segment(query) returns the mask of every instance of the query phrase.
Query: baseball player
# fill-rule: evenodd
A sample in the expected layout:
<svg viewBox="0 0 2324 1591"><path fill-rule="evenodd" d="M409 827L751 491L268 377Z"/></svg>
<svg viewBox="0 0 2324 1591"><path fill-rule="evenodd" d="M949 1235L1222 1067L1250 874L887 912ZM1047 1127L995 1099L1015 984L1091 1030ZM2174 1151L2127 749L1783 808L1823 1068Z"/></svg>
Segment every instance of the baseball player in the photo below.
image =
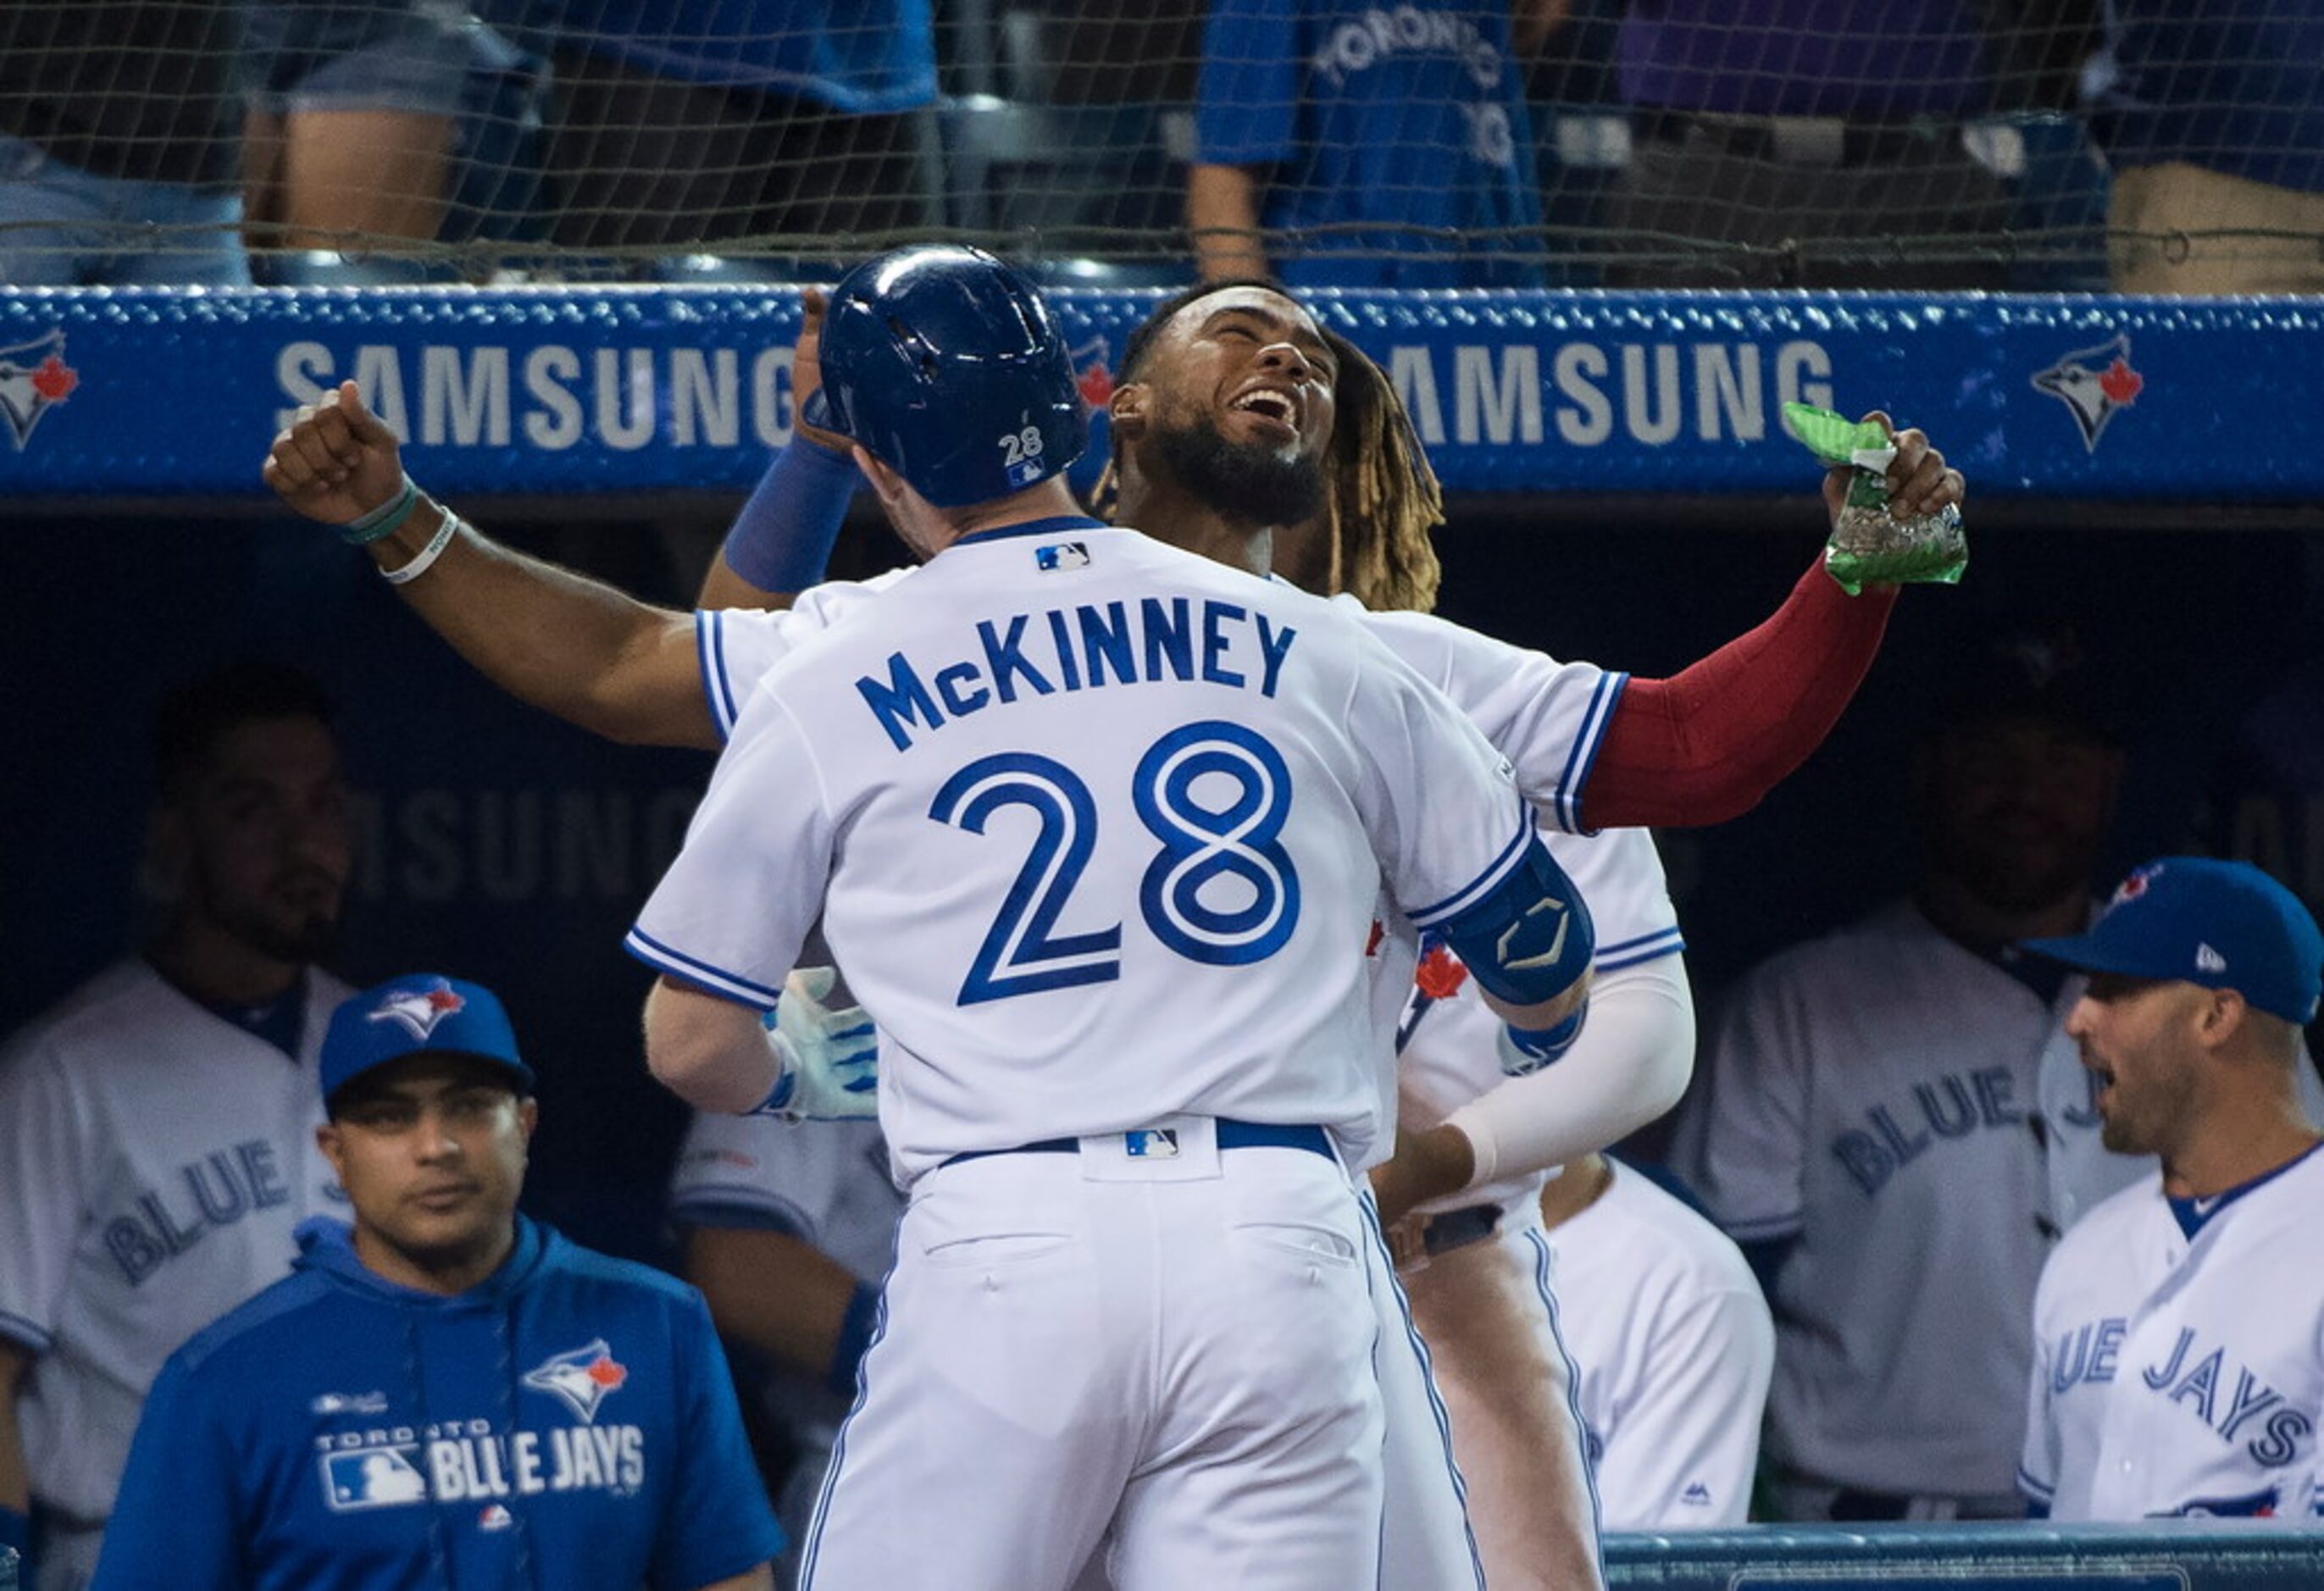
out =
<svg viewBox="0 0 2324 1591"><path fill-rule="evenodd" d="M2297 897L2249 864L2172 856L2135 869L2086 933L2026 941L2024 948L2089 974L2066 1026L2094 1080L2106 1146L2121 1154L2159 1155L2161 1172L2108 1199L2070 1232L2043 1267L2034 1311L2034 1350L2020 1486L2036 1512L2061 1521L2129 1520L2151 1516L2264 1516L2312 1527L2324 1506L2318 1431L2324 1420L2324 1164L2319 1127L2296 1086L2300 1025L2315 1018L2324 966L2324 936Z"/></svg>
<svg viewBox="0 0 2324 1591"><path fill-rule="evenodd" d="M94 1567L140 1407L165 1357L187 1337L285 1273L295 1251L291 1229L306 1215L337 1209L329 1170L311 1141L320 1108L316 1058L326 1022L345 988L313 964L333 945L352 859L345 787L326 700L309 678L279 666L244 661L210 673L174 692L156 716L152 858L169 897L165 922L146 953L107 970L14 1037L0 1062L0 1537L25 1546L28 1511L42 1520L37 1571L24 1581L45 1591L84 1586Z"/></svg>
<svg viewBox="0 0 2324 1591"><path fill-rule="evenodd" d="M649 1062L698 1106L746 1108L779 1079L756 1020L816 917L881 1035L881 1117L899 1179L912 1189L886 1307L807 1551L804 1585L1065 1585L1105 1535L1115 1585L1364 1585L1377 1571L1379 1429L1360 1212L1340 1163L1363 1164L1384 1128L1386 1053L1372 1058L1362 952L1383 887L1419 927L1439 926L1518 1026L1552 1032L1578 1008L1592 940L1579 898L1536 841L1505 763L1414 674L1330 605L1077 515L1061 475L1086 439L1070 363L1045 306L1005 267L970 250L918 250L862 266L838 287L824 339L824 400L923 570L780 664L758 685L678 859L641 915L630 948L664 972L646 1007ZM891 1521L940 1495L945 1518L900 1533Z"/></svg>
<svg viewBox="0 0 2324 1591"><path fill-rule="evenodd" d="M319 1219L302 1228L297 1269L171 1355L140 1423L95 1584L124 1591L329 1586L361 1591L487 1586L765 1591L781 1538L749 1458L728 1370L699 1296L659 1271L584 1250L515 1212L539 1108L506 1013L488 989L424 973L382 983L338 1007L322 1047L320 1085L328 1117L315 1137L347 1193L354 1224Z"/></svg>
<svg viewBox="0 0 2324 1591"><path fill-rule="evenodd" d="M1703 1217L1635 1169L1595 1153L1569 1164L1542 1189L1539 1203L1561 1292L1570 1300L1560 1319L1579 1373L1579 1405L1587 1428L1591 1467L1606 1529L1626 1531L1697 1529L1745 1523L1757 1463L1760 1426L1774 1363L1774 1329L1766 1301L1739 1250Z"/></svg>

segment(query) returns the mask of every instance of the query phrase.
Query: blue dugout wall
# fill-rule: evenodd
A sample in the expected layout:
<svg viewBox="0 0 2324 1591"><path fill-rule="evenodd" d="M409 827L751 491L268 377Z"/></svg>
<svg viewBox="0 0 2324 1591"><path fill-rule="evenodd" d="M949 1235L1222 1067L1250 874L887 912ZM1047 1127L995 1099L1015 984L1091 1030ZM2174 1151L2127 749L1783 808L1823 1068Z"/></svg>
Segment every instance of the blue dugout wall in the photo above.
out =
<svg viewBox="0 0 2324 1591"><path fill-rule="evenodd" d="M1321 311L1390 370L1451 492L1745 492L1796 487L1805 456L1780 432L1780 404L1790 399L1940 424L1982 494L2076 499L2279 501L2324 497L2324 306L2313 300L2182 300L2075 297L1467 291L1426 295L1350 291L1311 295ZM246 492L279 415L349 377L410 442L412 472L441 492L581 492L747 486L788 430L788 350L798 323L794 294L776 286L614 289L0 290L0 493L181 497ZM1108 390L1120 348L1153 295L1064 290L1056 296L1093 398Z"/></svg>

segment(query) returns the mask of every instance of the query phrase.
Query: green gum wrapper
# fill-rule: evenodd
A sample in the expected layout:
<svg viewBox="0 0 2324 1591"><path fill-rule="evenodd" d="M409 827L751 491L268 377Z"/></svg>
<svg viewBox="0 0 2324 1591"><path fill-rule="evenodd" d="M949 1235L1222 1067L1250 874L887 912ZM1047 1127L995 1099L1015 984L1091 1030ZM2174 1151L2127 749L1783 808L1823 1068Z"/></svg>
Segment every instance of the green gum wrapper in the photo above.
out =
<svg viewBox="0 0 2324 1591"><path fill-rule="evenodd" d="M1850 596L1858 593L1865 584L1956 584L1967 567L1968 547L1958 509L1950 505L1936 514L1902 521L1892 516L1883 472L1857 464L1857 455L1889 449L1889 439L1877 423L1851 421L1831 411L1800 403L1784 405L1785 428L1827 467L1857 465L1846 499L1825 550L1825 568Z"/></svg>

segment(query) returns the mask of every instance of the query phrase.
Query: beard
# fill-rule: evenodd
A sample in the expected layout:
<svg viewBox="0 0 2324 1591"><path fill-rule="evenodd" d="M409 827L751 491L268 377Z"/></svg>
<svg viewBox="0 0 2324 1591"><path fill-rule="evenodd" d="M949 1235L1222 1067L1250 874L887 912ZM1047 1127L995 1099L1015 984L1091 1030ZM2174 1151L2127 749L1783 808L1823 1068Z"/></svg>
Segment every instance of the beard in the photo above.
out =
<svg viewBox="0 0 2324 1591"><path fill-rule="evenodd" d="M197 877L195 908L235 940L278 962L309 965L325 961L338 945L345 891L341 887L325 890L323 899L309 906L291 906L274 902L238 897L208 877Z"/></svg>
<svg viewBox="0 0 2324 1591"><path fill-rule="evenodd" d="M1305 455L1289 459L1258 447L1230 443L1211 418L1206 415L1181 427L1159 428L1155 440L1164 464L1206 507L1271 527L1301 523L1316 516L1323 505L1324 483L1321 462Z"/></svg>

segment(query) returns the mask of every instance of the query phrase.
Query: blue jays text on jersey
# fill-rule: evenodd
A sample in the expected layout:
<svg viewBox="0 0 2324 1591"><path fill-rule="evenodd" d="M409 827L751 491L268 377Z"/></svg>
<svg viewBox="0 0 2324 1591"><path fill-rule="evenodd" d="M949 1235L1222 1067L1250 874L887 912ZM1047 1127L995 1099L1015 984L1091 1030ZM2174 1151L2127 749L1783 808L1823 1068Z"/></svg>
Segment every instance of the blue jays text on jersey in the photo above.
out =
<svg viewBox="0 0 2324 1591"><path fill-rule="evenodd" d="M142 1285L166 1264L191 1250L208 1231L233 1224L253 1211L290 1204L294 1191L278 1161L273 1144L263 1138L250 1138L213 1151L180 1167L181 1188L165 1184L141 1191L128 1206L104 1219L103 1241L106 1251L131 1286Z"/></svg>
<svg viewBox="0 0 2324 1591"><path fill-rule="evenodd" d="M1152 682L1204 682L1276 696L1284 663L1299 632L1233 602L1179 597L1108 602L979 621L943 650L926 645L889 656L887 678L858 677L855 689L898 751L911 746L913 728L934 731L952 719L1035 696Z"/></svg>
<svg viewBox="0 0 2324 1591"><path fill-rule="evenodd" d="M1868 1198L1876 1196L1896 1172L1917 1159L1939 1141L1961 1138L1981 1130L2024 1128L2030 1117L2014 1100L2016 1079L2012 1067L1994 1064L1912 1084L1910 1106L1877 1104L1866 1112L1867 1128L1846 1128L1832 1138L1830 1150Z"/></svg>

